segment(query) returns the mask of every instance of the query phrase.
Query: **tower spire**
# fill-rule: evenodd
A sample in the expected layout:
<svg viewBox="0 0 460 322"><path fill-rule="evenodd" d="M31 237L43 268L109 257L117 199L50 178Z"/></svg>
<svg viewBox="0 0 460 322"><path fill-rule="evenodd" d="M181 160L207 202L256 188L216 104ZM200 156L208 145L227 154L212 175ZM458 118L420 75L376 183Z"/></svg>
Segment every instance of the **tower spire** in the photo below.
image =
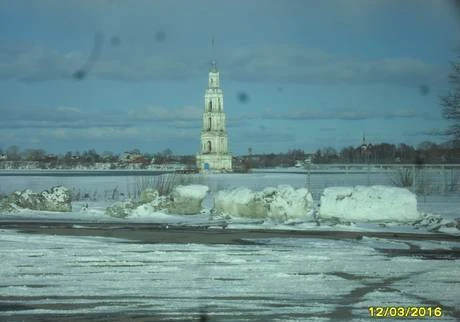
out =
<svg viewBox="0 0 460 322"><path fill-rule="evenodd" d="M217 69L215 57L215 39L214 35L212 35L211 44L211 58L212 56L211 65L211 71L215 72Z"/></svg>
<svg viewBox="0 0 460 322"><path fill-rule="evenodd" d="M211 52L213 60L215 57L214 52L215 38L213 34L212 36L211 43L212 50Z"/></svg>

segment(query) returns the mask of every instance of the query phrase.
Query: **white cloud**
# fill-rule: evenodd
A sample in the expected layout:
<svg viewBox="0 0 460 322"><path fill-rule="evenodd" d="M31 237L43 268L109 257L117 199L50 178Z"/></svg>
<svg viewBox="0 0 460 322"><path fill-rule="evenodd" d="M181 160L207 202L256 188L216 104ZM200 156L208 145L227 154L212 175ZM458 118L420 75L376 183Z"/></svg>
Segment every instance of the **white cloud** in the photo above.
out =
<svg viewBox="0 0 460 322"><path fill-rule="evenodd" d="M320 50L288 46L274 46L270 47L236 49L228 53L223 65L228 71L229 77L240 80L265 81L278 81L304 83L374 83L378 82L385 83L428 84L440 81L445 81L447 73L447 68L433 65L416 58L389 58L377 60L360 60L336 56Z"/></svg>
<svg viewBox="0 0 460 322"><path fill-rule="evenodd" d="M377 82L395 84L429 84L445 81L448 73L448 66L436 66L416 58L395 57L377 60L361 60L335 56L321 50L294 46L281 46L268 45L259 47L225 48L219 66L225 73L227 79L243 81L289 83L317 83L321 84L344 83L368 84ZM33 46L0 47L0 79L15 79L25 81L38 81L71 78L74 73L86 65L89 77L125 81L170 80L185 80L201 76L208 66L199 49L189 49L186 55L175 52L164 52L154 53L134 48L114 54L105 54L89 65L85 54L74 51L60 52L55 49Z"/></svg>
<svg viewBox="0 0 460 322"><path fill-rule="evenodd" d="M40 128L69 129L85 129L96 128L101 129L118 128L122 129L131 127L148 125L152 122L160 122L172 128L195 128L199 126L202 115L202 108L192 106L176 107L159 107L149 106L108 112L101 110L84 111L80 108L69 106L59 106L54 108L48 107L26 106L17 106L13 108L9 106L4 105L0 107L0 112L3 116L0 120L0 127L11 129Z"/></svg>
<svg viewBox="0 0 460 322"><path fill-rule="evenodd" d="M0 79L13 79L32 82L35 81L52 80L56 79L69 78L76 69L83 64L83 57L75 53L71 55L59 52L56 50L38 46L17 45L13 46L0 46Z"/></svg>
<svg viewBox="0 0 460 322"><path fill-rule="evenodd" d="M81 109L76 108L74 107L62 106L58 106L56 109L56 111L60 112L69 113L75 113L77 114L82 112Z"/></svg>
<svg viewBox="0 0 460 322"><path fill-rule="evenodd" d="M191 121L196 122L200 120L203 112L202 108L192 106L188 106L176 108L157 107L153 106L143 107L145 108L136 109L132 109L128 110L127 115L127 120L140 121L174 121L172 122L181 121Z"/></svg>
<svg viewBox="0 0 460 322"><path fill-rule="evenodd" d="M363 109L357 108L355 109L347 108L328 110L316 108L293 108L280 111L268 108L259 114L245 114L243 118L247 119L251 118L256 119L285 120L299 121L304 120L331 120L335 119L342 120L354 120L377 119L408 118L425 117L425 115L413 108L398 109L382 111L378 109Z"/></svg>
<svg viewBox="0 0 460 322"><path fill-rule="evenodd" d="M136 140L140 142L147 141L176 140L180 140L194 138L199 139L199 129L179 129L163 124L163 125L153 127L149 125L142 125L123 127L125 128L107 126L99 127L77 128L56 128L42 129L36 133L36 138L42 140L60 140L65 141L69 140L76 141L84 141L95 142L104 140L117 141ZM9 131L10 135L16 133L22 132L19 130ZM0 135L5 132L0 131Z"/></svg>
<svg viewBox="0 0 460 322"><path fill-rule="evenodd" d="M423 136L446 136L446 129L434 128L432 128L428 130L423 130L405 131L404 130L403 135L410 136L416 136L414 137Z"/></svg>

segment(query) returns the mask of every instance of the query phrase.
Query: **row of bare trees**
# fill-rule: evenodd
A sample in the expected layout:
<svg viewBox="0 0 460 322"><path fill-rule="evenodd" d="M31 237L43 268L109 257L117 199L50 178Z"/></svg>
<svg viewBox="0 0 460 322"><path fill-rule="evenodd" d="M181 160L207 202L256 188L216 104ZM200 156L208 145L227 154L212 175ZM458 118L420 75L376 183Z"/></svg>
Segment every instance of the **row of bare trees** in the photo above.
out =
<svg viewBox="0 0 460 322"><path fill-rule="evenodd" d="M312 154L308 154L299 149L292 149L285 153L278 153L246 155L239 157L236 161L244 167L249 168L291 167L309 159L315 164L338 163L352 164L357 163L387 164L390 163L413 164L419 164L460 163L460 147L451 142L440 144L427 141L422 143L415 147L402 143L397 145L388 143L383 143L372 145L368 145L368 149L364 150L360 146L356 147L351 146L343 148L339 151L332 147L327 147L317 150Z"/></svg>
<svg viewBox="0 0 460 322"><path fill-rule="evenodd" d="M88 166L97 163L108 163L116 165L120 160L120 155L115 153L109 152L98 153L95 149L74 152L70 151L63 154L52 154L48 153L43 149L29 149L21 150L18 146L14 145L4 150L0 148L0 161L10 161L18 164L19 168L21 162L35 161L41 164L45 167L71 167L79 165ZM174 155L171 149L168 148L153 154L147 153L143 153L137 148L129 152L133 154L142 156L143 160L155 164L179 163L184 165L191 166L195 164L195 156L191 155Z"/></svg>
<svg viewBox="0 0 460 322"><path fill-rule="evenodd" d="M453 141L441 144L425 141L415 147L402 143L397 145L388 143L369 145L365 151L361 146L354 147L350 146L337 150L331 146L316 150L313 154L309 154L300 149L290 149L286 153L250 154L236 157L234 161L235 166L247 168L292 167L309 158L314 164L333 163L361 163L384 164L391 163L414 164L429 164L460 163L460 146ZM16 146L11 146L4 151L0 150L0 154L6 156L5 161L32 161L45 162L51 165L64 165L71 166L79 164L86 165L91 165L98 162L111 163L118 163L119 155L109 152L99 153L94 149L81 152L68 152L64 154L56 155L47 154L45 150L39 149L29 149L22 151ZM155 164L178 163L188 166L193 167L195 163L195 155L174 155L170 148L154 154L142 153L136 149L138 154Z"/></svg>

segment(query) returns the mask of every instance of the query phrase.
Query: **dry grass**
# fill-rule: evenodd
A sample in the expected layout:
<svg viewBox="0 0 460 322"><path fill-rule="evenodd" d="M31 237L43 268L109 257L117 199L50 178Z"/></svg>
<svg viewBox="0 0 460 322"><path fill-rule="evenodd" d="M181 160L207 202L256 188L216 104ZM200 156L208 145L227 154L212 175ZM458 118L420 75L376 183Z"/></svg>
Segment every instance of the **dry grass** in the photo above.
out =
<svg viewBox="0 0 460 322"><path fill-rule="evenodd" d="M169 173L156 176L141 176L137 178L134 190L131 195L134 199L138 199L141 193L147 189L157 190L159 194L163 196L168 195L173 191L174 187L179 185L200 184L205 180L202 176L194 174L186 174Z"/></svg>
<svg viewBox="0 0 460 322"><path fill-rule="evenodd" d="M399 168L393 173L389 175L389 177L394 186L401 187L411 187L413 184L414 176L413 169L409 168Z"/></svg>

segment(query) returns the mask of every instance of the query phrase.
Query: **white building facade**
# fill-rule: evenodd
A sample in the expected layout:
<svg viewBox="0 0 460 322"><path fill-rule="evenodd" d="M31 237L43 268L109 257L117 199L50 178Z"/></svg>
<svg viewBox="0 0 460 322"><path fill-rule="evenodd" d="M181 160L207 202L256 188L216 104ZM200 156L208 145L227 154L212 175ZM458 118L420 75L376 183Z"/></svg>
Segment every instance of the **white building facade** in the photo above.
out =
<svg viewBox="0 0 460 322"><path fill-rule="evenodd" d="M232 157L228 150L228 138L225 123L223 92L220 86L219 72L217 69L215 61L213 60L211 69L209 73L208 86L205 92L205 106L203 116L203 125L201 133L201 152L197 154L196 160L197 168L201 171L225 172L232 171Z"/></svg>

